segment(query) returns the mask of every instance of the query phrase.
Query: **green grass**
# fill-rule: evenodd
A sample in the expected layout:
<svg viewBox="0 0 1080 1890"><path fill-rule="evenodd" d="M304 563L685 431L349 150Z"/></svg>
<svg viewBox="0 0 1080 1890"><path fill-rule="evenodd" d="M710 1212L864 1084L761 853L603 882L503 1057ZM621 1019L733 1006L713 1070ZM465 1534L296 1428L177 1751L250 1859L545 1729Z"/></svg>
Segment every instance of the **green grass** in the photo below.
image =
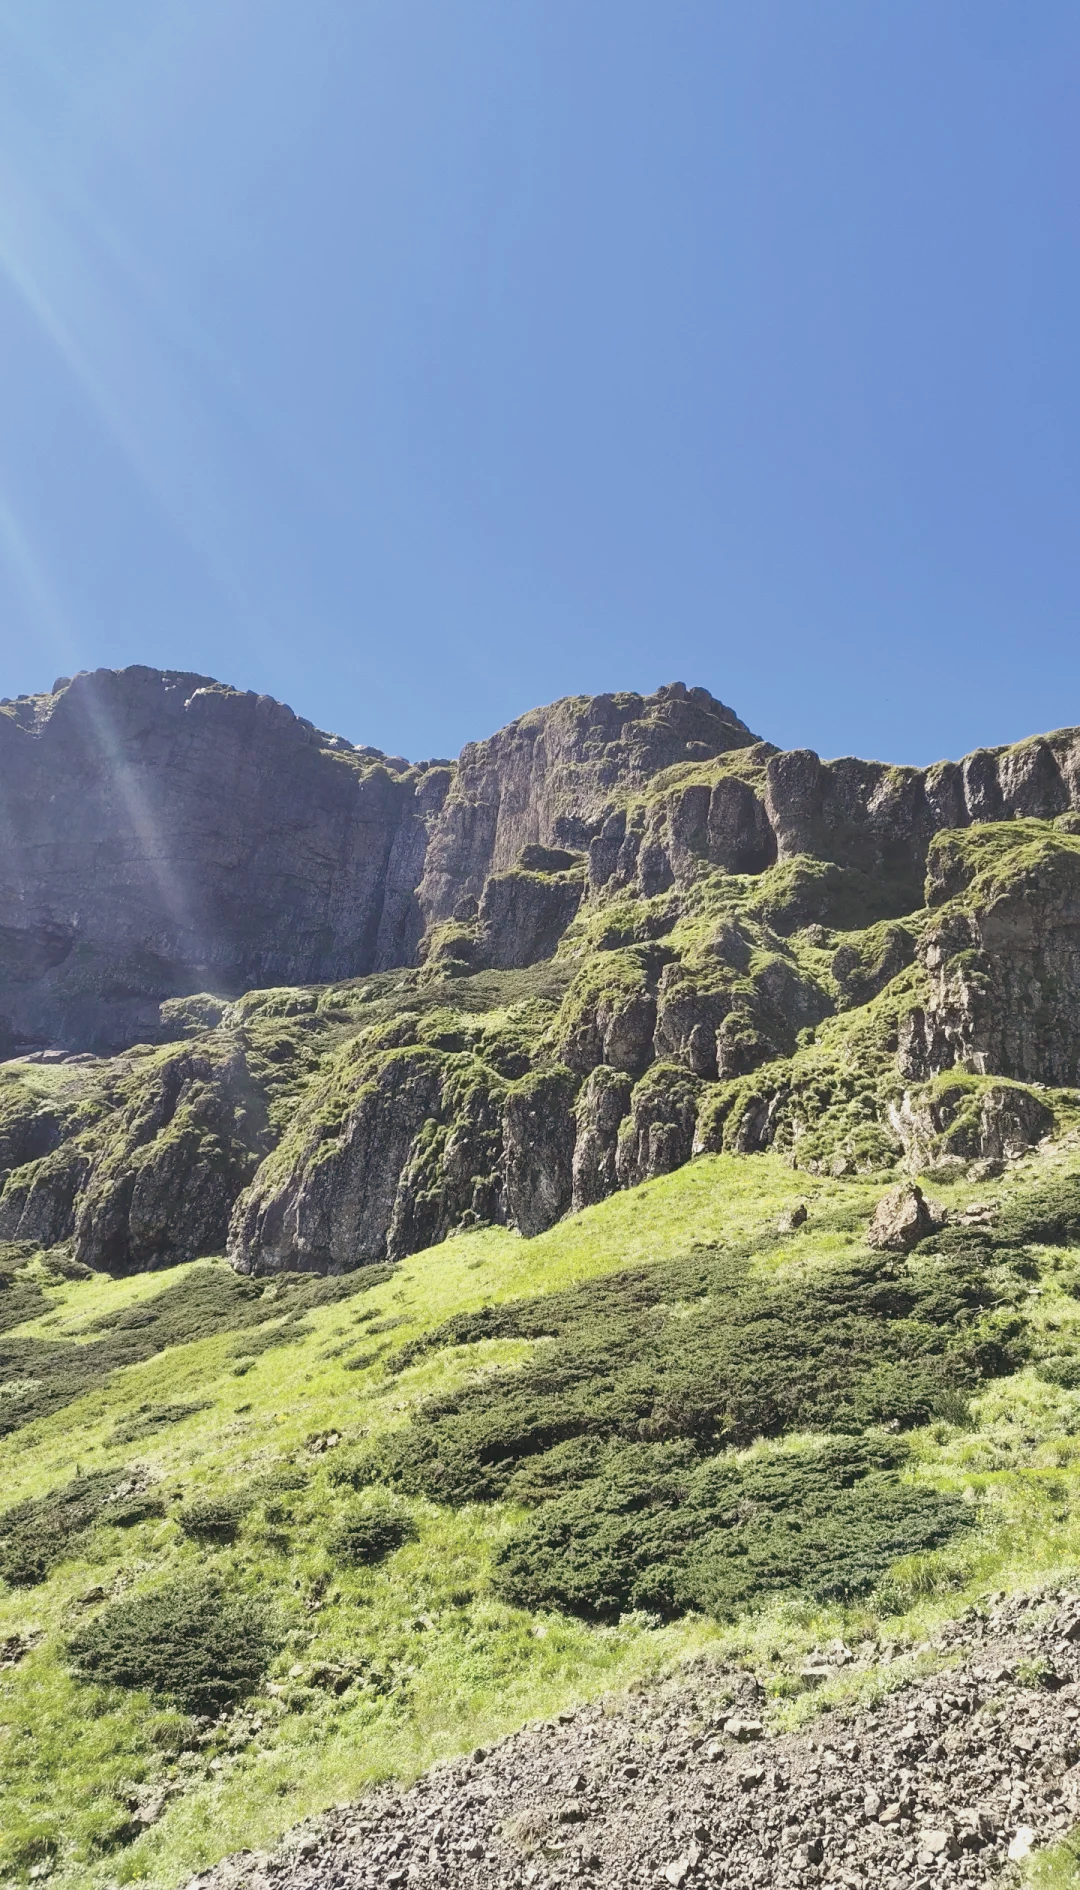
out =
<svg viewBox="0 0 1080 1890"><path fill-rule="evenodd" d="M376 1492L354 1488L354 1466L400 1447L427 1401L484 1398L525 1382L546 1348L538 1332L594 1283L618 1300L633 1278L670 1292L673 1269L734 1268L738 1295L813 1296L862 1265L862 1234L882 1182L794 1173L779 1157L706 1156L670 1176L620 1195L528 1242L497 1228L454 1237L335 1298L343 1282L284 1283L276 1300L234 1300L233 1276L211 1261L140 1279L38 1280L48 1304L3 1343L61 1346L70 1357L137 1340L144 1349L90 1374L64 1409L43 1410L4 1437L4 1503L52 1505L77 1480L153 1501L158 1513L83 1519L42 1581L0 1591L0 1640L19 1633L34 1642L23 1662L0 1675L0 1882L24 1883L33 1864L52 1860L52 1883L89 1890L136 1881L166 1889L231 1849L267 1844L303 1814L354 1795L373 1779L402 1776L573 1702L663 1671L707 1645L761 1666L781 1717L810 1712L784 1679L821 1637L881 1632L911 1646L970 1596L1080 1567L1080 1393L1038 1375L1039 1358L1080 1355L1080 1306L1067 1211L1044 1191L1035 1221L1015 1218L1042 1177L1055 1187L1077 1164L1069 1149L1018 1164L992 1191L1004 1200L1009 1249L989 1256L1009 1305L968 1309L975 1320L1019 1319L1033 1362L1005 1377L968 1383L969 1413L950 1405L896 1439L816 1436L799 1409L772 1442L711 1452L689 1470L724 1528L735 1486L761 1517L779 1493L786 1516L816 1529L837 1495L866 1509L867 1583L846 1598L844 1568L816 1594L789 1588L780 1536L759 1530L743 1562L773 1558L776 1585L758 1581L754 1600L696 1592L692 1609L662 1624L655 1594L600 1621L565 1612L542 1594L508 1598L513 1546L549 1507L532 1492L455 1504L403 1492L390 1500L404 1530L371 1561L342 1551L352 1529L379 1509ZM155 1646L162 1594L198 1599L213 1591L268 1612L259 1669L234 1683L254 1687L225 1720L205 1726L142 1657ZM660 1319L674 1346L711 1301L655 1297L641 1316ZM191 1534L183 1518L228 1508L236 1528ZM955 1275L959 1258L913 1262L912 1281ZM909 1554L888 1529L917 1515L928 1525ZM989 1191L960 1180L934 1190L957 1207ZM800 1198L810 1206L806 1225L781 1237L777 1221ZM464 1343L431 1343L460 1320L474 1322ZM236 1307L251 1305L261 1322L235 1324ZM559 1485L558 1503L588 1481Z"/></svg>
<svg viewBox="0 0 1080 1890"><path fill-rule="evenodd" d="M1039 1890L1075 1890L1080 1883L1080 1840L1074 1835L1038 1854L1024 1872L1024 1882Z"/></svg>

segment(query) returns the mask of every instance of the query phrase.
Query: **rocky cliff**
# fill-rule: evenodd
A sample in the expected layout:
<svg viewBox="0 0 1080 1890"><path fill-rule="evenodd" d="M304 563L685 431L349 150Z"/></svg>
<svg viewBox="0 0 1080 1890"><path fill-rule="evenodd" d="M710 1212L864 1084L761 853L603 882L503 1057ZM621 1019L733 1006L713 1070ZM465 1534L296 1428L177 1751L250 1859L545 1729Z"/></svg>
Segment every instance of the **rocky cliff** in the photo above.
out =
<svg viewBox="0 0 1080 1890"><path fill-rule="evenodd" d="M231 995L265 984L319 980L410 960L422 931L416 901L430 822L447 795L450 767L417 767L323 734L279 702L226 688L202 676L135 668L63 679L49 695L0 704L0 1027L10 1045L27 1041L78 1049L111 1049L161 1035L161 1000L203 989Z"/></svg>
<svg viewBox="0 0 1080 1890"><path fill-rule="evenodd" d="M924 770L775 750L700 688L568 700L531 713L451 762L410 763L318 731L281 705L193 676L140 669L90 674L0 708L0 1023L10 1060L0 1069L0 1239L73 1244L77 1259L117 1271L228 1248L242 1271L341 1270L414 1251L463 1226L506 1221L531 1236L569 1212L678 1167L697 1151L783 1149L798 1167L839 1172L1007 1159L1052 1130L1080 1078L1080 737L1075 729Z"/></svg>
<svg viewBox="0 0 1080 1890"><path fill-rule="evenodd" d="M203 676L138 668L60 679L49 694L0 703L0 1023L8 1049L36 1044L79 1050L115 1049L162 1036L160 1002L202 989L229 996L267 985L324 981L414 963L425 927L451 917L461 902L474 917L491 874L511 866L527 843L587 846L616 793L687 757L707 759L754 741L748 729L705 692L674 686L648 698L631 695L567 701L527 716L487 742L466 748L459 763L411 763L324 733L271 698L236 691ZM517 963L550 954L577 900L529 916L495 891L485 917L494 961L506 960L512 931L519 933Z"/></svg>

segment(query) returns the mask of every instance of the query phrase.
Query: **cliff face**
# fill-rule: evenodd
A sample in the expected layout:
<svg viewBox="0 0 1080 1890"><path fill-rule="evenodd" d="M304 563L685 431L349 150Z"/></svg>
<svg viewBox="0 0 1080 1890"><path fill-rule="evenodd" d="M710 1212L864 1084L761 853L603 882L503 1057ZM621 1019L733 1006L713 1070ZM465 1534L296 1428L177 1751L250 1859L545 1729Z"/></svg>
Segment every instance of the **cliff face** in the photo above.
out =
<svg viewBox="0 0 1080 1890"><path fill-rule="evenodd" d="M432 835L419 897L428 926L452 918L459 904L481 899L488 876L509 870L527 845L585 850L597 839L615 804L670 766L710 760L758 741L734 713L704 691L675 683L646 698L630 694L568 699L524 716L485 742L467 745L459 760L454 784Z"/></svg>
<svg viewBox="0 0 1080 1890"><path fill-rule="evenodd" d="M161 1001L203 989L228 997L256 987L328 981L415 963L420 949L470 969L524 965L549 956L587 895L651 897L692 882L704 865L751 875L796 858L825 861L878 886L879 917L918 906L929 845L939 830L1023 815L1046 819L1080 805L1080 737L1073 731L923 771L772 749L705 691L674 684L656 692L569 699L525 716L451 763L413 765L321 733L282 704L193 675L136 668L81 675L45 696L0 705L0 1044L100 1051L162 1036Z"/></svg>
<svg viewBox="0 0 1080 1890"><path fill-rule="evenodd" d="M531 713L452 763L410 764L320 733L281 705L197 678L142 670L92 675L0 709L0 1025L10 1060L0 1067L0 1241L72 1242L76 1259L117 1271L227 1248L241 1270L339 1270L412 1252L466 1226L503 1221L531 1236L564 1214L676 1168L698 1151L783 1149L797 1166L836 1173L1011 1158L1054 1128L1080 1075L1080 732L1075 729L924 770L775 750L702 689L568 700Z"/></svg>
<svg viewBox="0 0 1080 1890"><path fill-rule="evenodd" d="M107 1049L160 1035L160 1001L201 988L232 995L254 986L322 980L410 960L422 930L416 895L430 826L451 782L449 767L416 769L324 736L272 699L226 689L204 677L138 668L79 676L49 696L0 707L0 1029L9 1039L77 1049Z"/></svg>

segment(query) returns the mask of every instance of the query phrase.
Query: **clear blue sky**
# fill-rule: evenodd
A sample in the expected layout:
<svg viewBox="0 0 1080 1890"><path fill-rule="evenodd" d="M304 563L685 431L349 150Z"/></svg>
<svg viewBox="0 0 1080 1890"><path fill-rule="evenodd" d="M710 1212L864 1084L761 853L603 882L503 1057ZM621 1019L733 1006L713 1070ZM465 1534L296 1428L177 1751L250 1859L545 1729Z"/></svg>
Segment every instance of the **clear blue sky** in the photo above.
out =
<svg viewBox="0 0 1080 1890"><path fill-rule="evenodd" d="M324 726L416 757L451 752L534 704L571 692L703 682L775 742L917 762L1080 720L1080 6L1070 0L283 0L0 0L0 694L46 687L58 671L139 661L199 670L280 696Z"/></svg>

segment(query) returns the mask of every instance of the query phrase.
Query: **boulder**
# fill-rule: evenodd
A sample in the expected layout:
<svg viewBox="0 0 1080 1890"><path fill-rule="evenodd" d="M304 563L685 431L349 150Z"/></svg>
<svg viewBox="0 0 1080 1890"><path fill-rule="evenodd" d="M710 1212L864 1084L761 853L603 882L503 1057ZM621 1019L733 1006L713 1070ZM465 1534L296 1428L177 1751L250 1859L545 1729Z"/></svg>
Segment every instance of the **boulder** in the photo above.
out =
<svg viewBox="0 0 1080 1890"><path fill-rule="evenodd" d="M944 1223L944 1212L934 1204L927 1201L918 1185L911 1183L903 1183L892 1189L877 1203L866 1237L869 1247L888 1252L908 1252L929 1235L939 1230Z"/></svg>

